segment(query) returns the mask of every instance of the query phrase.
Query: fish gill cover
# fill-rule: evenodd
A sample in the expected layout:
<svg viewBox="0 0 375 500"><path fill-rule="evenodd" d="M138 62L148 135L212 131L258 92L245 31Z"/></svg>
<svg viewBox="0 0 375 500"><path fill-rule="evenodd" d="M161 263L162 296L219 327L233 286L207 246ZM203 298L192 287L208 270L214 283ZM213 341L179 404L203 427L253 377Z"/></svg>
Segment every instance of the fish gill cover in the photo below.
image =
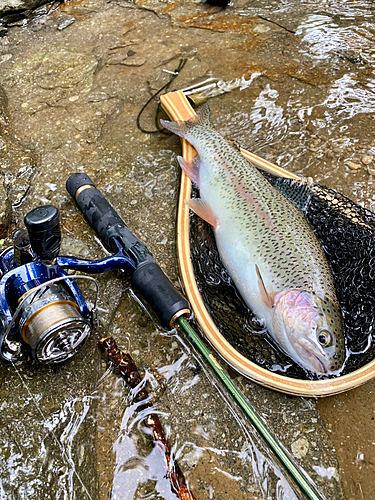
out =
<svg viewBox="0 0 375 500"><path fill-rule="evenodd" d="M264 174L271 183L301 210L323 246L333 273L337 295L342 310L347 352L347 360L341 374L347 374L365 365L375 357L375 344L373 337L375 318L375 291L373 286L375 274L375 214L358 205L334 190L306 181L296 181ZM216 326L225 339L243 355L253 362L269 370L294 378L318 378L302 368L277 348L259 319L248 309L220 260L212 228L204 221L191 213L190 238L192 263L198 287L204 302ZM198 192L194 187L191 196L196 197Z"/></svg>

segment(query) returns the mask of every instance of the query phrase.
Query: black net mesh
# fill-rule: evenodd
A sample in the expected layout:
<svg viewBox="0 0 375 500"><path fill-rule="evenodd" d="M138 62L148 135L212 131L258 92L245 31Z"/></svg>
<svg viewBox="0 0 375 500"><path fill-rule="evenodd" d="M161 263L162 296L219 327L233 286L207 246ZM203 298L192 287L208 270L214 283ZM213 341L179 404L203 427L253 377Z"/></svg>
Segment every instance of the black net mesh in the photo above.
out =
<svg viewBox="0 0 375 500"><path fill-rule="evenodd" d="M300 208L319 239L325 251L333 272L338 298L343 314L344 330L347 341L348 358L342 374L348 373L368 363L375 355L375 342L373 342L375 294L373 285L375 274L375 214L361 207L336 191L317 185L267 175L268 180ZM211 226L191 213L190 226L191 255L196 281L203 300L216 326L225 339L242 354L255 363L269 370L295 378L315 378L278 349L253 313L246 306L221 262L215 243L215 239ZM198 192L193 188L192 197L198 196Z"/></svg>

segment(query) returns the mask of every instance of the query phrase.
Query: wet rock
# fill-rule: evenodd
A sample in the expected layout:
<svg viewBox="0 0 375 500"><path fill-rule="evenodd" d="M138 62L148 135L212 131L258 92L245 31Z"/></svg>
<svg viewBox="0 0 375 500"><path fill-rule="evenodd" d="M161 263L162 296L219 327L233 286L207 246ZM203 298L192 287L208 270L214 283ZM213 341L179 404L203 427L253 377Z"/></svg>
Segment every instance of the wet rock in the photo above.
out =
<svg viewBox="0 0 375 500"><path fill-rule="evenodd" d="M0 132L3 133L7 124L8 124L8 99L5 91L0 85Z"/></svg>
<svg viewBox="0 0 375 500"><path fill-rule="evenodd" d="M4 2L2 11L0 8L0 38L6 36L8 32L6 28L17 26L25 26L32 23L38 24L38 22L43 23L43 17L55 9L57 9L61 2L58 0L42 0L28 1L24 2L15 0L13 9L12 3ZM23 5L30 5L30 8L24 8Z"/></svg>
<svg viewBox="0 0 375 500"><path fill-rule="evenodd" d="M30 10L35 8L46 3L49 0L0 0L0 16L8 12L17 11L21 11Z"/></svg>
<svg viewBox="0 0 375 500"><path fill-rule="evenodd" d="M11 204L4 186L4 170L3 172L3 176L0 182L0 238L4 238L7 234L9 223L10 225L11 213ZM0 165L4 160L5 155L6 157L6 151L7 147L6 142L3 138L4 131L6 126L8 122L7 98L4 90L0 87Z"/></svg>
<svg viewBox="0 0 375 500"><path fill-rule="evenodd" d="M72 172L83 171L90 175L132 230L143 239L172 280L179 286L175 239L175 210L178 193L178 173L175 156L181 152L178 139L168 142L162 134L143 134L136 127L136 116L150 96L169 81L164 69L174 72L181 58L189 59L172 86L182 88L212 75L226 82L261 74L246 87L210 100L213 120L219 130L265 158L353 195L344 158L362 158L373 146L373 121L368 112L372 103L364 74L357 75L363 92L356 94L356 79L345 76L348 60L317 57L317 46L302 38L313 26L316 3L294 5L292 16L286 2L282 10L278 2L236 1L225 10L192 1L158 1L114 2L87 0L64 4L39 22L9 29L6 43L0 44L0 81L7 95L0 93L1 160L3 165L0 197L12 208L12 220L20 222L27 211L39 204L52 203L62 211L63 253L100 259L107 252L65 191L65 181ZM47 417L47 426L25 392L7 390L19 384L16 373L2 366L2 399L11 412L1 411L1 478L16 499L25 493L22 488L35 480L33 499L77 495L85 497L51 436L43 435L49 425L65 437L66 449L79 474L83 471L86 484L92 484L92 497L102 499L128 488L128 498L143 498L154 494L156 486L165 486L160 476L162 461L156 455L129 393L111 374L96 388L92 384L105 373L107 366L98 359L97 332L75 361L52 370L24 364L22 374ZM128 275L115 271L99 277L101 334L114 334L149 376L159 408L184 471L200 499L275 498L281 488L295 498L284 475L250 424L242 418L226 393L218 388L180 332L165 332L133 293ZM325 425L316 408L315 401L275 393L231 373L246 396L329 499L344 498L337 457ZM17 456L17 433L11 422L25 409L21 436L35 441L17 464L29 466L27 476L10 484L5 456ZM373 201L374 191L365 168L358 170L357 200L365 204ZM145 118L154 129L157 102ZM45 441L49 446L42 458L38 455ZM60 471L61 485L54 481L54 470ZM49 482L38 484L41 469ZM9 98L7 110L1 103ZM54 381L47 388L44 380Z"/></svg>
<svg viewBox="0 0 375 500"><path fill-rule="evenodd" d="M60 30L60 31L66 28L75 22L75 18L71 16L64 16L60 19L57 29Z"/></svg>
<svg viewBox="0 0 375 500"><path fill-rule="evenodd" d="M371 164L374 160L374 156L368 155L366 155L362 157L361 160L362 163L367 166Z"/></svg>
<svg viewBox="0 0 375 500"><path fill-rule="evenodd" d="M0 86L0 191L0 235L2 238L6 236L10 225L13 213L13 209L21 204L29 189L36 165L35 159L30 151L24 148L12 135L12 131L9 122L8 100L5 91Z"/></svg>
<svg viewBox="0 0 375 500"><path fill-rule="evenodd" d="M291 444L291 449L293 456L299 459L300 459L304 458L307 454L309 449L309 441L305 438L303 437L298 439Z"/></svg>
<svg viewBox="0 0 375 500"><path fill-rule="evenodd" d="M85 416L95 413L95 399L90 398L91 384L88 380L92 380L98 364L97 355L87 360L81 351L72 361L59 368L38 366L27 363L11 370L3 364L0 365L0 375L5 382L0 390L2 403L0 421L0 466L2 471L9 471L2 475L2 486L4 493L9 497L22 498L25 492L32 498L56 499L55 492L67 490L71 481L77 482L74 488L79 498L98 498L98 481L94 471L96 459L95 445L89 423ZM63 388L59 381L63 376L67 384ZM29 475L32 470L39 470L38 476ZM17 474L9 473L15 467L19 470ZM22 387L17 385L20 378L23 382ZM28 389L34 397L29 396ZM86 387L82 382L86 379ZM41 413L45 416L41 420Z"/></svg>
<svg viewBox="0 0 375 500"><path fill-rule="evenodd" d="M357 163L352 161L348 161L346 164L350 169L356 171L354 170L359 170L361 167L361 165Z"/></svg>
<svg viewBox="0 0 375 500"><path fill-rule="evenodd" d="M0 184L0 238L2 239L6 237L8 232L8 228L10 224L11 218L11 204L8 198L6 190L2 181Z"/></svg>
<svg viewBox="0 0 375 500"><path fill-rule="evenodd" d="M309 474L319 489L330 498L337 500L345 498L338 472L331 481L317 473L314 466L319 465L325 469L332 468L338 471L339 467L334 447L328 433L316 407L316 403L313 399L289 397L252 384L238 377L237 381L241 389L255 409L268 423L271 430L275 435L293 455L298 463L304 470L309 469ZM298 417L303 415L302 420Z"/></svg>

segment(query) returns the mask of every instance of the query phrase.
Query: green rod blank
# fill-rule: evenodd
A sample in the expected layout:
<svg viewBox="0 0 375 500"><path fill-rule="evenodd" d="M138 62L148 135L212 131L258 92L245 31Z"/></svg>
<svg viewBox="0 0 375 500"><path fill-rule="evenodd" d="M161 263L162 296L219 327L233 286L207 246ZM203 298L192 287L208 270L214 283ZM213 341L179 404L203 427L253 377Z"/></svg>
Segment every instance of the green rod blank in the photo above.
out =
<svg viewBox="0 0 375 500"><path fill-rule="evenodd" d="M178 324L191 341L196 349L198 350L217 377L228 391L251 423L255 428L286 470L292 479L309 500L325 500L313 487L297 465L269 429L265 423L252 407L222 368L216 359L207 348L185 317L182 316L177 319Z"/></svg>

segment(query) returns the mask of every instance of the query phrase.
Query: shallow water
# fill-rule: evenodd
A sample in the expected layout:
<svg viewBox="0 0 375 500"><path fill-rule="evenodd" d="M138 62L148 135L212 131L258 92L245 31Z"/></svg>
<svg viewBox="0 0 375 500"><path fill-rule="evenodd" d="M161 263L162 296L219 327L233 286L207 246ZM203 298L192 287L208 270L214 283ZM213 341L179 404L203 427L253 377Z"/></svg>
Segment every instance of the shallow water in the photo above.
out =
<svg viewBox="0 0 375 500"><path fill-rule="evenodd" d="M225 11L196 2L110 2L89 0L68 4L24 27L13 27L0 42L0 83L9 103L5 106L0 91L1 161L5 189L1 192L11 206L11 218L2 222L3 236L19 224L27 211L41 203L53 203L62 211L63 253L96 259L106 252L64 190L67 176L75 171L87 171L136 234L144 240L171 279L178 285L175 240L175 210L178 193L178 173L175 156L180 152L179 141L160 135L146 135L136 130L135 117L149 96L170 78L161 69L175 70L181 57L188 57L188 63L173 84L178 89L212 75L227 82L242 78L253 83L209 100L215 127L251 151L279 165L334 188L369 209L375 207L374 90L374 18L372 1L237 1ZM143 422L150 410L140 408L121 380L109 372L96 344L100 336L113 334L123 350L130 353L146 377L175 455L197 499L301 499L249 423L240 414L181 332L162 330L157 321L144 310L129 288L129 278L116 271L101 277L100 326L81 353L64 365L44 368L26 362L16 370L1 365L0 498L107 499L174 499L165 478L163 455L153 444ZM328 499L374 499L374 382L341 395L319 401L290 397L256 386L229 369L239 388ZM155 109L151 107L144 120L152 127ZM66 29L58 29L69 17L75 20ZM223 65L223 53L231 64Z"/></svg>

